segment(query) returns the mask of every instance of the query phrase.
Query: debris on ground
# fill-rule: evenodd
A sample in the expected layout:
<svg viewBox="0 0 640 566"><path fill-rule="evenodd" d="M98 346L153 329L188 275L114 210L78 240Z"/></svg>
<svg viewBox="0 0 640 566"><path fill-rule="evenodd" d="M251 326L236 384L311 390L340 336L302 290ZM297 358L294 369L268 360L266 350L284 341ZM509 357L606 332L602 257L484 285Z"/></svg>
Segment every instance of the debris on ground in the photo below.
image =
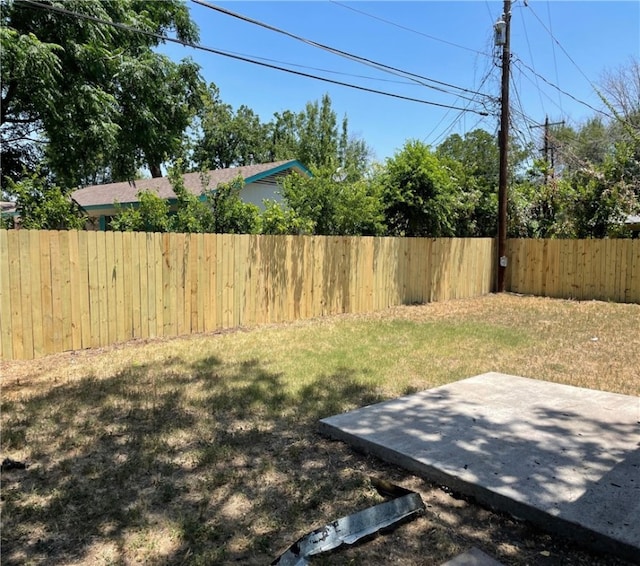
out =
<svg viewBox="0 0 640 566"><path fill-rule="evenodd" d="M2 471L18 470L23 470L27 468L27 464L24 462L17 461L10 458L6 458L2 461L1 468Z"/></svg>
<svg viewBox="0 0 640 566"><path fill-rule="evenodd" d="M272 566L303 566L308 564L308 557L337 548L343 544L351 545L365 537L375 534L381 530L411 519L424 511L425 506L419 494L386 481L371 477L371 483L381 495L389 496L393 499L338 519L301 537L278 558L272 562Z"/></svg>

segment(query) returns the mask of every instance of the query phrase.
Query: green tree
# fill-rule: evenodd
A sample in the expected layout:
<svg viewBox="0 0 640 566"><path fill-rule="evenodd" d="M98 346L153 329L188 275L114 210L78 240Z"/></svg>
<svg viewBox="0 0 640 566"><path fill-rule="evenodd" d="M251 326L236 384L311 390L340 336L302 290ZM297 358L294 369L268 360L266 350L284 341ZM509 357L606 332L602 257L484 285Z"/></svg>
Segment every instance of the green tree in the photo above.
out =
<svg viewBox="0 0 640 566"><path fill-rule="evenodd" d="M452 181L459 189L457 212L456 235L463 237L474 236L493 237L497 232L497 194L499 171L499 151L495 137L483 130L477 129L467 133L463 137L458 134L451 135L437 148L436 154L446 165L450 172Z"/></svg>
<svg viewBox="0 0 640 566"><path fill-rule="evenodd" d="M260 222L261 229L261 233L275 235L294 235L309 234L313 233L314 226L312 220L302 218L293 210L286 205L272 200L265 201L265 209L262 214Z"/></svg>
<svg viewBox="0 0 640 566"><path fill-rule="evenodd" d="M274 113L274 119L270 127L270 143L269 152L271 161L299 158L299 145L297 133L296 118L295 113L286 109L283 113ZM311 164L304 164L311 167Z"/></svg>
<svg viewBox="0 0 640 566"><path fill-rule="evenodd" d="M296 175L290 175L283 180L282 191L286 203L285 214L290 214L298 222L293 226L296 230L301 226L311 229L315 235L382 235L385 230L383 204L381 196L381 186L373 179L360 179L352 181L338 177L331 167L322 169L313 169L313 178L308 178Z"/></svg>
<svg viewBox="0 0 640 566"><path fill-rule="evenodd" d="M169 218L168 226L170 231L184 233L196 233L211 232L215 231L214 226L214 215L211 207L198 196L187 190L184 184L183 169L182 161L180 161L169 169L169 178L173 191L176 196L175 206L176 211ZM204 193L209 182L204 175L202 176L201 181Z"/></svg>
<svg viewBox="0 0 640 566"><path fill-rule="evenodd" d="M508 220L507 233L508 237L546 238L567 237L574 237L573 211L574 195L573 188L564 180L549 177L548 165L543 159L535 160L526 177L520 179L511 187L508 205ZM548 182L543 182L546 177Z"/></svg>
<svg viewBox="0 0 640 566"><path fill-rule="evenodd" d="M193 115L202 83L196 65L189 61L175 63L152 50L161 41L156 38L54 11L56 7L98 19L125 24L159 35L174 33L182 40L195 41L198 35L185 4L179 0L160 2L145 0L70 0L66 2L43 2L38 6L17 1L3 4L0 29L1 51L1 94L2 176L19 180L23 170L33 171L36 163L45 158L58 184L71 187L100 175L114 180L131 178L142 164L148 166L154 176L160 174L160 163L180 152L183 134Z"/></svg>
<svg viewBox="0 0 640 566"><path fill-rule="evenodd" d="M273 122L270 126L271 136L270 156L274 160L297 158L308 167L335 171L339 167L348 174L349 181L363 177L367 169L371 151L364 141L348 134L348 118L343 119L340 133L338 129L338 120L329 95L325 94L320 101L308 102L304 110L296 114L288 110L281 114L275 113Z"/></svg>
<svg viewBox="0 0 640 566"><path fill-rule="evenodd" d="M554 161L555 171L549 171L550 176L554 175L565 176L573 173L583 168L588 164L589 167L603 164L607 154L611 152L614 144L610 129L599 116L589 119L578 127L564 126L555 126L550 129L550 138L549 143L554 154Z"/></svg>
<svg viewBox="0 0 640 566"><path fill-rule="evenodd" d="M203 96L203 103L199 118L200 133L195 143L193 154L193 159L198 169L215 169L269 162L270 157L268 144L269 130L269 125L261 123L259 116L246 106L242 105L234 112L233 108L220 99L218 88L212 83L209 88Z"/></svg>
<svg viewBox="0 0 640 566"><path fill-rule="evenodd" d="M8 179L7 188L7 193L16 199L16 210L19 216L20 226L27 229L54 230L83 229L86 219L79 208L60 187L48 184L38 173L34 173L18 182Z"/></svg>
<svg viewBox="0 0 640 566"><path fill-rule="evenodd" d="M573 204L575 232L576 237L583 238L593 237L600 238L610 235L625 235L623 222L627 215L640 211L640 163L635 156L637 149L628 143L620 142L616 146L614 151L606 156L603 165L594 169L587 169L577 172L566 181L572 188L575 195Z"/></svg>
<svg viewBox="0 0 640 566"><path fill-rule="evenodd" d="M556 178L549 174L547 184L538 182L538 194L548 195L547 204L555 204L555 218L548 232L552 235L599 238L611 235L621 236L629 235L623 225L626 216L640 211L640 65L637 60L632 60L631 64L605 76L601 90L601 96L614 119L607 123L599 117L591 118L575 128L568 127L554 128L551 133L552 144L557 148L556 165Z"/></svg>
<svg viewBox="0 0 640 566"><path fill-rule="evenodd" d="M244 185L244 179L240 176L227 183L221 183L214 189L207 191L207 203L211 207L213 218L210 231L217 233L236 233L245 234L258 233L260 229L260 210L255 204L245 202L240 198L240 193Z"/></svg>
<svg viewBox="0 0 640 566"><path fill-rule="evenodd" d="M116 203L116 214L110 223L110 228L115 231L167 232L170 226L169 211L169 203L152 191L147 190L138 192L139 202L137 206L122 206Z"/></svg>
<svg viewBox="0 0 640 566"><path fill-rule="evenodd" d="M382 179L384 190L383 196L387 223L390 234L398 236L431 236L436 237L451 236L455 235L456 211L459 201L456 187L446 166L426 145L419 141L414 140L406 142L404 148L387 161Z"/></svg>

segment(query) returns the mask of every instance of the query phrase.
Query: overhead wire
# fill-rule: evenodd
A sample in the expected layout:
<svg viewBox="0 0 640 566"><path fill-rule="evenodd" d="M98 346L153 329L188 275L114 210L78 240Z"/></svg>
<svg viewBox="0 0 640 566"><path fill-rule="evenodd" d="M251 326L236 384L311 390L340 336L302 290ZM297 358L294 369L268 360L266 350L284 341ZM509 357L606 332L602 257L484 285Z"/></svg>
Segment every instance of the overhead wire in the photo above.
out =
<svg viewBox="0 0 640 566"><path fill-rule="evenodd" d="M552 31L551 16L549 0L547 0L547 11L549 26L549 32L551 36L552 40L551 42L553 58L555 74L556 83L560 85L557 62L555 47L553 40L554 37ZM558 98L561 109L562 107L562 100L558 92Z"/></svg>
<svg viewBox="0 0 640 566"><path fill-rule="evenodd" d="M455 94L441 88L428 84L430 82L441 86L450 88L471 94L478 95L491 99L490 95L418 74L395 67L317 42L258 20L213 4L205 0L192 0L192 2L212 10L291 38L311 46L331 53L372 67L399 76L410 78L428 88L439 90L448 94Z"/></svg>
<svg viewBox="0 0 640 566"><path fill-rule="evenodd" d="M166 36L153 32L136 28L117 22L106 20L93 16L72 11L57 5L43 4L34 0L22 0L22 4L26 4L35 7L95 22L103 25L107 25L133 33L138 33L164 41L178 44L195 49L245 62L291 74L357 90L422 104L475 113L483 116L488 114L487 112L416 98L335 80L329 78L293 70L235 54L229 52Z"/></svg>
<svg viewBox="0 0 640 566"><path fill-rule="evenodd" d="M522 20L522 24L527 45L532 66L535 70L535 65L533 55L529 38L525 19L523 15L522 11L518 11ZM540 99L541 106L544 113L546 114L545 106L542 97L542 93L538 81L538 76L534 74L536 86Z"/></svg>
<svg viewBox="0 0 640 566"><path fill-rule="evenodd" d="M543 96L561 112L561 108L557 102L557 101L552 98L549 94L539 87L537 83L527 74L523 70L520 65L517 64L518 61L513 60L514 66L517 67L521 74L521 76L525 78L532 85L534 89L538 90L539 94Z"/></svg>
<svg viewBox="0 0 640 566"><path fill-rule="evenodd" d="M393 79L389 79L381 77L375 77L367 75L363 75L338 71L321 67L311 66L254 55L245 54L240 52L228 51L228 53L244 57L251 57L258 60L305 69L313 70L338 75L375 81L406 85L416 87L421 86L412 81Z"/></svg>
<svg viewBox="0 0 640 566"><path fill-rule="evenodd" d="M435 145L449 133L458 123L463 115L460 111L453 119L451 123L435 138L431 145ZM495 69L495 67L491 61L489 61L485 68L477 88L479 90L483 88L492 75ZM437 130L451 112L451 110L447 110L441 118L424 138L424 141L428 141L431 137ZM481 120L479 120L473 127L474 129L477 125ZM496 100L496 105L497 103L497 97Z"/></svg>
<svg viewBox="0 0 640 566"><path fill-rule="evenodd" d="M496 68L492 60L486 60L484 71L482 72L480 81L477 90L481 90L492 76ZM458 112L451 122L435 139L430 145L435 145L449 133L450 133L459 122L463 114ZM426 143L438 129L451 112L451 110L447 110L441 118L423 139ZM474 83L475 83L477 67L477 60L474 69ZM486 117L483 118L474 124L473 129ZM488 40L489 44L493 43L493 39L491 36ZM496 96L494 104L497 106L498 102L498 98ZM497 107L493 114L498 115Z"/></svg>
<svg viewBox="0 0 640 566"><path fill-rule="evenodd" d="M523 66L550 86L555 89L577 102L594 111L610 118L613 117L609 114L576 97L570 93L562 89L558 86L547 79L542 75L536 72L533 68L528 65L521 59L515 56L512 62L517 65L519 64Z"/></svg>
<svg viewBox="0 0 640 566"><path fill-rule="evenodd" d="M527 116L524 110L519 92L516 86L516 81L512 70L510 70L510 74L511 82L515 96L515 99L519 108L519 112L516 108L511 108L510 111L511 115L518 114L522 117L526 128L528 129L529 134L529 138L532 142L534 138L530 123L536 124L536 122ZM525 147L529 144L528 143L525 135L515 122L511 125L515 131L519 133L521 137Z"/></svg>
<svg viewBox="0 0 640 566"><path fill-rule="evenodd" d="M593 89L597 92L597 89L593 83L589 78L579 66L553 34L542 21L533 9L530 2L526 4L526 5L534 16L545 30L549 34L551 38L558 46L569 60L582 75L587 81Z"/></svg>
<svg viewBox="0 0 640 566"><path fill-rule="evenodd" d="M485 4L489 15L492 26L495 22L495 18L492 13L489 5L488 0L485 0Z"/></svg>
<svg viewBox="0 0 640 566"><path fill-rule="evenodd" d="M490 54L468 47L446 40L436 37L392 21L359 9L353 7L336 0L329 0L330 2L343 8L365 16L382 22L395 27L435 41L462 49L471 52L486 56L492 56Z"/></svg>
<svg viewBox="0 0 640 566"><path fill-rule="evenodd" d="M432 145L435 146L449 134L457 124L465 113L462 111L455 116L453 120L448 127L443 130L437 138L433 141ZM425 139L428 139L444 120L449 112L448 110L447 112L436 125L426 137ZM490 70L485 76L481 82L481 87L491 75ZM487 116L483 116L481 120L478 121L474 127L475 128L479 122Z"/></svg>

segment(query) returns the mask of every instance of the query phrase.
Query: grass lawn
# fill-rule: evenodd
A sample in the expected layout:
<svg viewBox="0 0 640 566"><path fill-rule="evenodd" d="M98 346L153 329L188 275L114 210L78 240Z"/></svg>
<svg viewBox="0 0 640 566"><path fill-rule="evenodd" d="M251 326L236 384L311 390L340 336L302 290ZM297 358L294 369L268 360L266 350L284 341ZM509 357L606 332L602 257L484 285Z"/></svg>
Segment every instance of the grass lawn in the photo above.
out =
<svg viewBox="0 0 640 566"><path fill-rule="evenodd" d="M381 501L367 478L373 474L419 491L427 504L426 514L392 533L314 561L319 564L438 564L475 544L507 564L623 564L611 558L592 555L554 537L460 499L404 471L317 435L318 418L381 400L490 371L496 371L632 395L640 395L640 306L493 295L482 298L391 309L370 315L351 315L188 338L131 343L113 348L57 355L31 362L2 362L2 457L30 463L28 469L2 472L2 564L267 564L304 533L331 520Z"/></svg>

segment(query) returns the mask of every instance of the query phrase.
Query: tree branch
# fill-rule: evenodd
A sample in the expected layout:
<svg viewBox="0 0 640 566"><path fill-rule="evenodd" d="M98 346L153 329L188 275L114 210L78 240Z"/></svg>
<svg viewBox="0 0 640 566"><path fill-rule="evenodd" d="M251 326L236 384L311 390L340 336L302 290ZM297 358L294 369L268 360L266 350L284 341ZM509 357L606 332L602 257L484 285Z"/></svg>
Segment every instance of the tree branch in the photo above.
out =
<svg viewBox="0 0 640 566"><path fill-rule="evenodd" d="M22 136L18 137L12 138L2 140L3 143L8 143L20 141L26 141L38 144L46 144L49 142L46 140L40 140L31 138L27 136Z"/></svg>
<svg viewBox="0 0 640 566"><path fill-rule="evenodd" d="M6 120L7 115L10 102L14 97L17 91L17 87L15 82L10 82L5 96L2 98L0 106L0 125L4 124Z"/></svg>
<svg viewBox="0 0 640 566"><path fill-rule="evenodd" d="M0 125L9 124L28 124L36 122L39 119L34 117L35 118L5 118Z"/></svg>

